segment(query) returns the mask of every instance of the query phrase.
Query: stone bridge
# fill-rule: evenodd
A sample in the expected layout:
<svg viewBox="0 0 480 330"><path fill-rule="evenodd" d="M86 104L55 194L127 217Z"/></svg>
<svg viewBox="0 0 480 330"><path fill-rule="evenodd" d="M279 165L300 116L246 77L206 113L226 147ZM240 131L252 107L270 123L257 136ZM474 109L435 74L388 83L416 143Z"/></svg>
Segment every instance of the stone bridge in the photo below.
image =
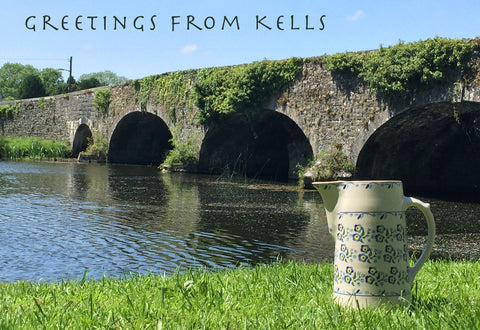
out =
<svg viewBox="0 0 480 330"><path fill-rule="evenodd" d="M252 124L244 114L237 113L227 116L220 125L207 126L198 124L198 116L183 105L173 109L152 98L143 103L138 100L138 93L133 82L110 88L111 101L106 114L94 107L95 89L42 98L0 103L16 107L16 114L1 121L0 134L8 136L34 136L70 141L73 157L87 147L87 138L104 139L109 143L108 162L159 165L172 147L169 141L173 134L193 141L198 151L198 172L221 174L225 170L240 172L251 177L284 180L297 177L297 164L305 165L319 154L335 145L341 145L344 153L356 164L355 178L400 179L404 181L407 193L450 193L471 195L480 191L480 89L476 84L465 86L460 78L396 100L386 100L378 96L357 76L332 74L318 61L304 61L303 73L282 91L272 96Z"/></svg>

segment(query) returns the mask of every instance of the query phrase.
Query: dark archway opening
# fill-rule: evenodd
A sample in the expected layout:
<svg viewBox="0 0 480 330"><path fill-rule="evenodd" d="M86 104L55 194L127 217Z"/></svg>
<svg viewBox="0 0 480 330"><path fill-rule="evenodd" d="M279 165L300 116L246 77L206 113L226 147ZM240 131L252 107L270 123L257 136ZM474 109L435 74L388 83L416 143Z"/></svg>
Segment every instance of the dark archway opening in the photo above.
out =
<svg viewBox="0 0 480 330"><path fill-rule="evenodd" d="M87 147L88 147L89 139L92 139L92 133L89 127L85 124L81 124L77 129L74 138L72 148L72 156L74 157L78 157L79 153L83 151L86 151Z"/></svg>
<svg viewBox="0 0 480 330"><path fill-rule="evenodd" d="M355 177L359 179L401 179L404 183L405 191L410 194L420 194L449 199L480 200L480 104L468 102L460 103L439 103L408 110L394 117L378 129L368 140L359 154L356 166Z"/></svg>
<svg viewBox="0 0 480 330"><path fill-rule="evenodd" d="M221 122L209 128L203 141L199 159L199 171L214 174L221 174L225 173L254 178L279 181L286 181L290 179L298 179L296 164L306 165L313 156L311 145L301 129L289 117L274 111L264 110L253 120L249 120L245 114L239 113L226 116Z"/></svg>
<svg viewBox="0 0 480 330"><path fill-rule="evenodd" d="M168 151L172 149L170 141L172 135L164 121L159 117L153 114L144 112L133 112L128 114L120 120L113 133L109 145L108 158L108 162L113 163L148 165L158 166L163 162Z"/></svg>

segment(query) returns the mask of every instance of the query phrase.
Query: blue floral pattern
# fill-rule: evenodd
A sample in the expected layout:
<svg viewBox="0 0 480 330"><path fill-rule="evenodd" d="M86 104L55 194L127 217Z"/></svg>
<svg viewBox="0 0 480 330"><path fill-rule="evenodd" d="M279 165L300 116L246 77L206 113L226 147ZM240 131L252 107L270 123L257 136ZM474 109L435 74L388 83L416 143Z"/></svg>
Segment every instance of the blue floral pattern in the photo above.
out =
<svg viewBox="0 0 480 330"><path fill-rule="evenodd" d="M404 212L341 212L337 214L337 230L335 250L334 287L337 294L374 295L393 295L398 294L399 288L404 289L409 287L408 266L408 247L405 241L406 233ZM366 185L364 189L369 189Z"/></svg>
<svg viewBox="0 0 480 330"><path fill-rule="evenodd" d="M371 266L366 269L357 270L352 266L348 266L344 268L336 266L334 271L335 291L336 293L351 294L366 294L379 295L397 292L394 288L388 287L390 285L398 285L405 286L409 285L408 268L399 269L399 266L389 266L383 270L379 270L380 267ZM350 292L344 292L340 289L338 284L347 284L351 286ZM361 289L361 288L364 283L368 287Z"/></svg>
<svg viewBox="0 0 480 330"><path fill-rule="evenodd" d="M327 184L322 186L322 190L330 190L339 188L345 190L353 187L356 188L371 189L377 186L388 190L396 188L402 188L403 186L400 181L384 182L368 182L346 181L339 181L335 184Z"/></svg>
<svg viewBox="0 0 480 330"><path fill-rule="evenodd" d="M402 186L402 182L358 182L352 181L350 182L346 181L344 182L340 182L339 185L340 188L345 190L351 187L369 189L371 189L376 186L379 186L386 189L392 189L398 185Z"/></svg>

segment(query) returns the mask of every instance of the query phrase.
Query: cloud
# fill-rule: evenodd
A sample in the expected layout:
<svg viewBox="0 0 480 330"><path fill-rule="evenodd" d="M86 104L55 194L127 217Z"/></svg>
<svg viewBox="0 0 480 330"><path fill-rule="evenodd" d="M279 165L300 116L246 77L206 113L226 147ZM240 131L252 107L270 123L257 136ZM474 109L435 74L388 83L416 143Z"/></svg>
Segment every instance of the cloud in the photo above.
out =
<svg viewBox="0 0 480 330"><path fill-rule="evenodd" d="M189 54L195 52L197 49L198 48L196 44L188 44L182 48L180 52L182 53L180 54Z"/></svg>
<svg viewBox="0 0 480 330"><path fill-rule="evenodd" d="M349 21L357 21L365 17L365 12L363 10L359 9L354 13L355 14L346 17L346 20Z"/></svg>

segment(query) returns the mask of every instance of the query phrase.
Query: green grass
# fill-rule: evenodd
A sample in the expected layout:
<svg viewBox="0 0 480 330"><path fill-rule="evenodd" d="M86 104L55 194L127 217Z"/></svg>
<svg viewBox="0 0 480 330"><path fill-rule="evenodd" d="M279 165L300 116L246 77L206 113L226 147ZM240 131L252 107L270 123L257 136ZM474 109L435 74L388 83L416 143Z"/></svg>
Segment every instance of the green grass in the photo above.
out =
<svg viewBox="0 0 480 330"><path fill-rule="evenodd" d="M0 329L19 329L58 328L79 329L83 328L160 329L220 328L277 329L341 329L480 329L480 262L467 262L429 261L419 272L414 285L412 303L408 306L386 306L361 310L347 309L337 306L332 300L332 265L328 263L308 264L290 262L251 268L242 267L234 270L215 271L197 270L165 277L153 274L120 278L105 278L94 280L77 279L53 283L34 283L26 281L11 283L0 283Z"/></svg>
<svg viewBox="0 0 480 330"><path fill-rule="evenodd" d="M65 158L70 156L71 151L67 142L61 142L53 140L49 140L33 137L25 138L21 138L0 136L0 158L5 159L22 159L26 160L30 159L35 160L61 158Z"/></svg>

